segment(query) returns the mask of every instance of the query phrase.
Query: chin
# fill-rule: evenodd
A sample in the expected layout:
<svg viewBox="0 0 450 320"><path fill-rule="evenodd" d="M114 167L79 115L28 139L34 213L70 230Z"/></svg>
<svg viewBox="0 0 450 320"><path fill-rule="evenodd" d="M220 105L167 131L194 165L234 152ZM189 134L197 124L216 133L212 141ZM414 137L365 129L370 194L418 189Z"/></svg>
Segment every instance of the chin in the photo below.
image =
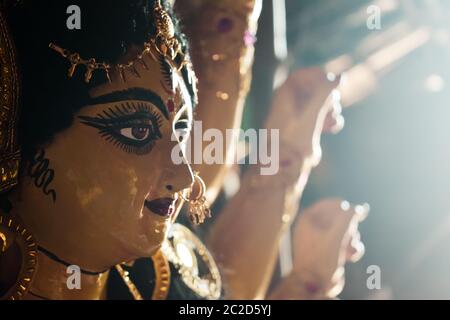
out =
<svg viewBox="0 0 450 320"><path fill-rule="evenodd" d="M142 236L139 240L134 239L131 241L127 241L121 240L123 246L128 254L127 260L135 260L141 258L149 258L153 256L161 247L166 235L165 233L161 233L161 235L152 235L151 239L147 237Z"/></svg>

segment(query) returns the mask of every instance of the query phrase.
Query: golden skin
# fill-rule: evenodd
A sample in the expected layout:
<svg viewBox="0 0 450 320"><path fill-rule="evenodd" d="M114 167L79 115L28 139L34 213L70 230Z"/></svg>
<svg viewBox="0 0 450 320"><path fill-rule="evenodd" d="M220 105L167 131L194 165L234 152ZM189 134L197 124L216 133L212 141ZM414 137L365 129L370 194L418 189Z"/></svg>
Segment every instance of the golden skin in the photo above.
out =
<svg viewBox="0 0 450 320"><path fill-rule="evenodd" d="M166 234L171 218L156 215L144 206L145 201L163 198L176 198L176 193L189 187L192 182L192 173L188 164L174 165L170 157L172 149L180 142L171 140L175 123L182 117L192 122L192 105L186 86L178 72L174 71L175 109L167 118L152 102L126 98L122 101L85 106L76 115L72 126L56 135L51 143L44 147L46 157L49 161L49 167L55 171L54 179L48 187L56 191L56 201L36 187L29 176L22 177L20 188L13 198L14 213L18 214L36 238L38 244L65 261L79 266L84 270L98 272L106 270L119 263L153 255L160 246ZM84 117L95 118L123 103L132 105L130 113L137 112L133 106L140 105L139 110L159 118L159 130L161 138L156 141L153 147L137 152L128 152L114 145L115 140L107 141L97 129L83 122ZM140 77L126 71L124 83L118 73L111 73L112 82L95 88L89 93L93 99L115 92L136 88L153 91L166 104L171 95L162 84L165 78L161 72L159 63L148 56L143 56L148 70L142 64L136 67ZM134 47L123 60L127 61L135 57L138 50ZM132 138L132 127L121 129L120 133ZM47 276L41 271L37 275Z"/></svg>

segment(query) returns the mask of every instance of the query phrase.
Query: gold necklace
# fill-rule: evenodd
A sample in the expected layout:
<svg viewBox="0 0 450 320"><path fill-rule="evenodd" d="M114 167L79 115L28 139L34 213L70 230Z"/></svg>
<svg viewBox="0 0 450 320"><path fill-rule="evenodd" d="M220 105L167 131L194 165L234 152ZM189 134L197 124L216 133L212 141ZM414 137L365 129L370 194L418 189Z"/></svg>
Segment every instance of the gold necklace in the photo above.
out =
<svg viewBox="0 0 450 320"><path fill-rule="evenodd" d="M158 250L156 254L152 258L153 263L155 272L155 286L152 295L152 300L165 300L168 296L170 285L170 278L171 276L169 263L161 251L162 250ZM141 294L135 285L132 281L129 276L129 272L127 271L120 264L115 266L115 268L128 288L130 293L133 297L134 300L144 300Z"/></svg>
<svg viewBox="0 0 450 320"><path fill-rule="evenodd" d="M155 274L156 278L155 285L152 296L152 300L166 300L169 292L171 275L169 262L165 257L161 250L158 251L152 258L154 266Z"/></svg>
<svg viewBox="0 0 450 320"><path fill-rule="evenodd" d="M222 286L219 269L210 253L198 237L186 227L180 224L174 224L171 228L169 238L164 241L161 248L152 258L156 276L155 287L152 294L152 300L165 300L169 292L170 284L170 270L169 261L174 265L186 286L202 298L210 300L216 300L220 298ZM131 280L129 276L129 272L123 269L122 265L116 265L116 269L128 288L131 294L135 300L144 300L136 286ZM197 258L198 255L209 270L205 276L200 274Z"/></svg>
<svg viewBox="0 0 450 320"><path fill-rule="evenodd" d="M219 270L212 256L199 238L186 227L180 224L174 224L170 231L169 239L163 242L161 250L165 257L175 266L179 273L183 282L193 291L201 297L210 300L216 300L220 298L222 285ZM208 269L209 273L205 275L200 275L197 258L197 254Z"/></svg>
<svg viewBox="0 0 450 320"><path fill-rule="evenodd" d="M123 269L123 267L119 264L115 266L115 268L128 288L130 292L134 299L135 300L143 300L142 296L134 284L129 277L129 272Z"/></svg>

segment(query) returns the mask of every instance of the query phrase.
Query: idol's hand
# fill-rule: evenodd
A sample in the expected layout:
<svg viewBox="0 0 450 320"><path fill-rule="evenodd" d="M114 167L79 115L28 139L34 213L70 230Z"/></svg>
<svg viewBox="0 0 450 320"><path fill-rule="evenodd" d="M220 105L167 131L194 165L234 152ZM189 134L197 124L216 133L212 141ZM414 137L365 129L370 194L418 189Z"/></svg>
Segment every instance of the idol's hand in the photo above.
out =
<svg viewBox="0 0 450 320"><path fill-rule="evenodd" d="M338 89L341 77L336 77L334 81L329 80L326 73L319 67L298 70L290 75L286 82L275 92L273 106L266 124L267 129L280 129L280 148L281 162L293 162L296 158L301 159L313 166L317 165L321 157L320 139L322 131L336 133L343 128L344 120L341 114L340 98Z"/></svg>
<svg viewBox="0 0 450 320"><path fill-rule="evenodd" d="M272 298L281 299L323 299L334 298L342 291L344 284L344 272L345 262L357 262L364 253L364 246L360 240L358 228L359 223L365 219L369 210L367 205L352 206L347 202L335 198L321 201L303 212L294 228L293 237L294 265L291 274L283 280L274 293Z"/></svg>
<svg viewBox="0 0 450 320"><path fill-rule="evenodd" d="M310 68L295 72L276 92L269 117L266 123L266 128L280 131L280 141L270 141L271 153L279 156L279 170L273 175L262 175L264 165L250 167L243 176L240 191L227 204L209 231L208 244L225 271L223 275L228 288L228 299L261 299L267 297L267 293L279 250L279 242L285 231L296 216L300 198L312 167L317 164L320 157L320 137L328 117L341 125L338 99L338 95L330 95L338 87L340 80L330 82L321 68ZM280 150L273 150L279 146ZM330 128L336 127L332 124Z"/></svg>

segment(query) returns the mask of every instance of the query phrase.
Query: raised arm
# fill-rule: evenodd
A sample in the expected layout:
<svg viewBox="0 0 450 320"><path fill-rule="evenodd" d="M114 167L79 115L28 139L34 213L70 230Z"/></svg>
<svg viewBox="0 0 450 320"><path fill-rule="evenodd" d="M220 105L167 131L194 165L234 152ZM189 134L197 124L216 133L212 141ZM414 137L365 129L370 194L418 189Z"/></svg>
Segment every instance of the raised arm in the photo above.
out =
<svg viewBox="0 0 450 320"><path fill-rule="evenodd" d="M332 115L331 119L339 119L340 115L334 108L338 105L330 93L337 88L339 81L330 82L321 68L312 68L295 72L275 94L272 109L267 122L267 129L280 129L280 141L271 141L272 145L279 143L280 157L280 171L275 175L262 176L259 166L251 167L244 175L239 192L228 203L209 232L208 245L222 268L225 283L228 290L228 298L237 299L261 299L265 298L275 265L280 239L284 232L290 225L297 211L300 198L312 168L317 165L321 157L320 138L328 115Z"/></svg>
<svg viewBox="0 0 450 320"><path fill-rule="evenodd" d="M250 85L254 51L254 46L257 24L262 4L262 0L176 0L175 8L180 16L190 41L193 62L199 82L199 103L196 113L196 119L202 121L203 131L213 128L219 130L225 135L226 129L240 128L241 124L244 104ZM228 166L220 164L207 165L193 163L193 169L199 172L208 187L207 197L209 202L213 202L220 190ZM236 145L232 144L226 146L224 158L234 157ZM197 132L192 132L192 140L196 141L196 136Z"/></svg>

